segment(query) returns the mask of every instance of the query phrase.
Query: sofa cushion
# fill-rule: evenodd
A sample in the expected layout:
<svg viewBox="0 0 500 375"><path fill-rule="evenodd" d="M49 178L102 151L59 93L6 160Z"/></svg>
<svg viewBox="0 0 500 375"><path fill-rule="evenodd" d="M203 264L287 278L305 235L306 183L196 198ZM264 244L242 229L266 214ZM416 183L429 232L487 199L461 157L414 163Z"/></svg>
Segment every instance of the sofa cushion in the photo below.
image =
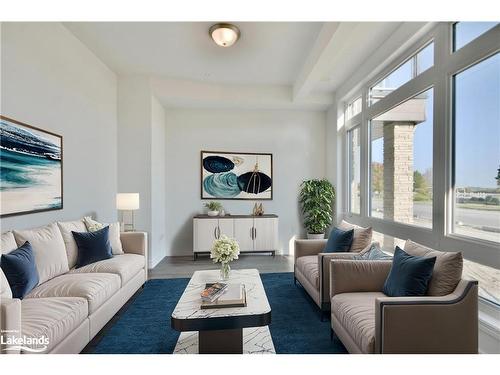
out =
<svg viewBox="0 0 500 375"><path fill-rule="evenodd" d="M383 291L387 296L393 297L416 296L423 296L426 294L436 259L436 257L429 258L420 256L413 256L408 254L396 246L392 264L389 274L384 284Z"/></svg>
<svg viewBox="0 0 500 375"><path fill-rule="evenodd" d="M342 220L339 226L340 229L344 231L354 229L353 241L350 248L350 252L359 252L369 246L372 240L372 227L368 227L366 228L355 225Z"/></svg>
<svg viewBox="0 0 500 375"><path fill-rule="evenodd" d="M312 256L305 256L297 258L296 263L297 268L307 280L319 290L319 271L318 258L317 254Z"/></svg>
<svg viewBox="0 0 500 375"><path fill-rule="evenodd" d="M434 296L442 296L447 295L453 292L461 279L463 267L463 258L461 252L443 252L437 251L414 242L408 239L405 244L404 249L408 254L416 256L432 257L436 257L436 260L432 276L428 286L427 295Z"/></svg>
<svg viewBox="0 0 500 375"><path fill-rule="evenodd" d="M48 348L43 352L48 352L58 344L82 323L88 317L88 305L86 299L82 298L29 298L22 301L21 308L21 319L22 335L29 337L39 337L44 336L49 339ZM35 345L30 348L37 349Z"/></svg>
<svg viewBox="0 0 500 375"><path fill-rule="evenodd" d="M381 297L385 297L384 293L376 292L368 292L364 293L343 293L334 296L331 301L331 308L332 312L339 321L344 329L348 332L352 339L363 353L374 353L375 349L375 299Z"/></svg>
<svg viewBox="0 0 500 375"><path fill-rule="evenodd" d="M0 249L0 254L7 254L18 247L14 237L13 233L9 231L1 234ZM6 276L0 268L0 298L12 298L12 292L9 285Z"/></svg>
<svg viewBox="0 0 500 375"><path fill-rule="evenodd" d="M36 267L33 250L29 242L25 242L23 245L7 254L2 254L1 256L0 265L10 287L13 298L23 299L25 295L29 293L32 289L38 285L39 277Z"/></svg>
<svg viewBox="0 0 500 375"><path fill-rule="evenodd" d="M331 231L329 236L325 247L323 251L324 253L347 252L350 250L353 240L354 230L347 230L345 231L335 227Z"/></svg>
<svg viewBox="0 0 500 375"><path fill-rule="evenodd" d="M98 222L94 220L90 217L84 217L84 222L89 232L93 232L102 229L106 226L109 226L109 238L112 249L112 252L114 255L123 254L123 249L120 237L120 225L118 222L109 224L105 224Z"/></svg>
<svg viewBox="0 0 500 375"><path fill-rule="evenodd" d="M76 268L114 257L113 256L111 246L109 240L109 226L99 230L91 232L72 232L78 247L78 254Z"/></svg>
<svg viewBox="0 0 500 375"><path fill-rule="evenodd" d="M145 263L144 256L133 254L124 254L120 255L117 255L112 258L93 263L70 271L69 274L78 273L109 273L119 275L121 279L121 285L124 285L143 268Z"/></svg>
<svg viewBox="0 0 500 375"><path fill-rule="evenodd" d="M44 282L69 271L68 260L66 253L65 244L57 224L54 223L47 226L28 230L14 231L14 236L19 247L27 241L31 244L35 256L35 260L40 280L40 284Z"/></svg>
<svg viewBox="0 0 500 375"><path fill-rule="evenodd" d="M7 279L0 267L0 300L4 298L12 298L12 290L11 290Z"/></svg>
<svg viewBox="0 0 500 375"><path fill-rule="evenodd" d="M76 264L78 253L78 248L72 233L72 231L79 232L87 232L87 228L83 220L75 220L77 221L60 222L56 222L59 228L65 244L68 261L69 268L73 268Z"/></svg>
<svg viewBox="0 0 500 375"><path fill-rule="evenodd" d="M97 309L120 289L120 277L114 274L100 273L78 273L74 274L67 274L59 276L35 288L26 298L64 297L79 297L84 298L88 301L89 314L94 313Z"/></svg>

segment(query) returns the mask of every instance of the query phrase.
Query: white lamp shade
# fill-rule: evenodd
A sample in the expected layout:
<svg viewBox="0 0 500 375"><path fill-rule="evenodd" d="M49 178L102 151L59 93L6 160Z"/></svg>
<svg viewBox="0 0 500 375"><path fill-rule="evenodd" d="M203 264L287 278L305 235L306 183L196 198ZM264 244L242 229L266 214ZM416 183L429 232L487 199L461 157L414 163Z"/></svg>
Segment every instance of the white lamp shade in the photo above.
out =
<svg viewBox="0 0 500 375"><path fill-rule="evenodd" d="M116 205L118 210L137 210L140 208L139 199L139 193L118 193L116 196Z"/></svg>

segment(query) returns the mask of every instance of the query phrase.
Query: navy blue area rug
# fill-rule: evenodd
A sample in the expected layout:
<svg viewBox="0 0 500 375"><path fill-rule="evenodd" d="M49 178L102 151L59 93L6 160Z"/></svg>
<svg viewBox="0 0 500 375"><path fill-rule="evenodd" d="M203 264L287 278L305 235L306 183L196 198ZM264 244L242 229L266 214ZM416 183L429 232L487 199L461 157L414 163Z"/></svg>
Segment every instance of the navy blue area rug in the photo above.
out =
<svg viewBox="0 0 500 375"><path fill-rule="evenodd" d="M170 316L189 279L154 279L147 282L144 288L113 325L102 334L100 339L90 351L97 354L168 354L173 352L179 333L170 327ZM347 353L341 342L336 338L330 341L330 321L321 322L318 308L305 292L300 285L293 285L293 273L270 273L261 276L272 311L272 321L269 327L271 332L276 352L280 354L340 354Z"/></svg>

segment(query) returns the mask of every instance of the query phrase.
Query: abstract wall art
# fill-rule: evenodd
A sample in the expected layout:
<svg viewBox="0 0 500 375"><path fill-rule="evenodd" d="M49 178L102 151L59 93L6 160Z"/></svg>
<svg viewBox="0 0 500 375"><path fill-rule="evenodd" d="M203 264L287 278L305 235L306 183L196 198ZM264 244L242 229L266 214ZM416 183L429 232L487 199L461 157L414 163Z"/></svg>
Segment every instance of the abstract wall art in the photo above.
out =
<svg viewBox="0 0 500 375"><path fill-rule="evenodd" d="M273 167L272 154L268 153L240 153L209 151L201 151L201 199L208 199L258 200L271 200L273 197Z"/></svg>
<svg viewBox="0 0 500 375"><path fill-rule="evenodd" d="M0 185L1 205L0 216L3 217L45 211L63 209L63 192L62 183L63 179L62 152L63 141L61 136L20 122L0 115Z"/></svg>

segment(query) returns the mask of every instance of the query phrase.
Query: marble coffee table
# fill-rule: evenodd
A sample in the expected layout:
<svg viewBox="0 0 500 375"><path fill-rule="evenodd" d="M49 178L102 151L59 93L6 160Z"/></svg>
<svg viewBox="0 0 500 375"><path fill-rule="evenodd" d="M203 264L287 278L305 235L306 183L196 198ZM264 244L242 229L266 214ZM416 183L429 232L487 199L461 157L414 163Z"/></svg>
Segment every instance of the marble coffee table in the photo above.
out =
<svg viewBox="0 0 500 375"><path fill-rule="evenodd" d="M223 354L238 353L274 353L274 347L268 326L271 322L271 309L257 269L246 269L244 270L232 270L227 283L242 283L246 287L247 307L210 309L200 309L201 300L200 295L206 283L214 282L219 280L219 270L195 271L171 316L171 325L173 329L182 332L177 343L174 353L219 353Z"/></svg>

